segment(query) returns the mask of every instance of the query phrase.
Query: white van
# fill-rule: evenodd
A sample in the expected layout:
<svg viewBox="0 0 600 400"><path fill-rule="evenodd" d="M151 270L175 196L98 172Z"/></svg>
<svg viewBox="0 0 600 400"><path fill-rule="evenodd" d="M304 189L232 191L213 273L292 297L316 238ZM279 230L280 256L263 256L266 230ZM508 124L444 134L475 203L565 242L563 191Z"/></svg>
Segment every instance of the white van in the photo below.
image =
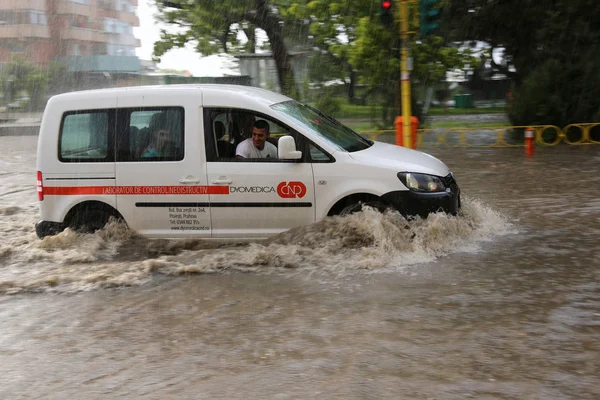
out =
<svg viewBox="0 0 600 400"><path fill-rule="evenodd" d="M93 231L102 227L112 217L122 219L131 229L144 236L158 238L221 238L242 239L267 237L294 227L310 224L329 216L353 212L368 204L381 209L392 206L405 215L422 215L441 210L455 215L460 207L460 191L452 174L444 163L425 153L366 139L335 120L310 107L279 94L252 87L228 85L167 85L162 86L119 88L75 92L54 96L49 100L41 123L37 154L37 182L41 219L36 225L36 233L40 238L60 232L67 227L83 231ZM251 159L236 157L236 146L252 134L252 123L266 120L277 157Z"/></svg>

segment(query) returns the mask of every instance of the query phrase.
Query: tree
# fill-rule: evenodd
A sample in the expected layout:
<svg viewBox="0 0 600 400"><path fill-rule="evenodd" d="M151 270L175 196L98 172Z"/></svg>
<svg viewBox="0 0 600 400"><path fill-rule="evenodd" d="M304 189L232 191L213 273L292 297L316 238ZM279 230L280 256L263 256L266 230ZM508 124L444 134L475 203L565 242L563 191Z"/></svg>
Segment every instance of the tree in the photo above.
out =
<svg viewBox="0 0 600 400"><path fill-rule="evenodd" d="M320 76L321 80L341 79L346 87L348 98L351 103L355 101L355 88L358 81L358 72L350 61L350 51L356 40L356 32L361 18L377 12L379 5L376 1L364 1L342 0L332 1L312 0L303 5L298 4L286 10L287 15L310 22L310 37L312 46L319 49L319 62L320 70L315 68L311 72L313 76Z"/></svg>
<svg viewBox="0 0 600 400"><path fill-rule="evenodd" d="M1 79L6 104L16 99L21 92L27 92L29 99L27 106L28 110L36 110L41 109L44 105L44 99L48 78L44 71L40 70L36 65L29 63L23 59L17 59L3 67Z"/></svg>
<svg viewBox="0 0 600 400"><path fill-rule="evenodd" d="M479 40L487 42L494 48L503 48L506 56L502 65L490 60L495 69L513 79L515 87L513 92L514 102L509 112L509 116L515 125L534 124L552 124L563 126L574 122L593 121L600 117L600 109L596 100L600 94L600 77L596 66L600 64L600 54L598 47L600 32L597 28L597 22L600 18L600 3L590 0L491 0L484 2L476 0L448 0L444 23L449 37L455 40Z"/></svg>
<svg viewBox="0 0 600 400"><path fill-rule="evenodd" d="M155 55L159 57L171 48L184 46L195 40L198 52L207 54L234 49L244 51L236 36L243 30L252 42L253 26L263 29L267 34L277 67L279 81L283 92L289 95L295 91L296 87L289 60L289 49L317 48L318 68L311 69L311 77L318 80L340 79L345 82L349 99L353 100L355 84L359 81L367 85L372 93L383 94L383 102L386 106L388 124L396 113L390 111L398 106L399 61L400 38L397 25L392 29L382 27L379 21L379 1L332 0L233 0L225 2L216 2L205 0L175 0L159 3L160 19L180 29L175 33L162 32L160 41L155 44ZM412 46L415 63L414 78L425 86L443 80L448 69L459 68L472 61L468 55L461 54L457 47L449 46L439 37L428 37L426 41ZM255 45L251 45L245 51L251 52Z"/></svg>
<svg viewBox="0 0 600 400"><path fill-rule="evenodd" d="M378 15L375 10L360 18L356 31L356 39L351 45L349 51L349 60L358 71L362 81L387 99L383 104L400 109L401 103L399 96L400 66L400 50L402 46L397 25L392 29L382 26L378 21ZM413 60L413 70L410 75L414 88L417 83L427 88L445 80L446 72L452 69L461 69L476 62L469 51L461 51L458 46L448 43L440 36L429 36L420 42L415 42L411 39L410 47ZM394 112L386 111L384 106L384 117L387 125L393 120ZM413 94L413 114L423 120Z"/></svg>
<svg viewBox="0 0 600 400"><path fill-rule="evenodd" d="M202 0L172 0L170 1L157 1L160 20L176 27L178 31L174 33L161 30L161 40L155 43L154 50L155 57L160 57L172 48L180 48L191 42L195 42L197 51L205 55L213 54L221 50L228 52L231 47L238 48L239 44L237 37L238 32L250 29L249 38L250 43L254 43L253 26L264 30L268 38L277 71L279 84L283 93L289 94L296 87L288 50L284 38L290 27L281 15L280 8L290 4L286 0L278 3L265 0L240 0L224 1ZM253 53L253 45L249 50Z"/></svg>
<svg viewBox="0 0 600 400"><path fill-rule="evenodd" d="M382 97L385 124L389 124L396 114L393 109L400 106L398 96L398 84L400 76L400 41L398 25L394 24L391 28L382 26L379 20L380 1L364 1L342 0L332 1L314 0L287 10L287 14L310 21L310 32L312 43L320 51L319 62L320 70L311 75L320 75L322 79L340 79L345 82L349 99L352 103L356 95L354 89L357 82L362 82L368 86L368 92ZM460 67L473 60L460 53L456 47L448 47L440 37L429 37L426 42L412 45L415 68L413 75L417 81L424 85L432 84L444 78L447 69Z"/></svg>

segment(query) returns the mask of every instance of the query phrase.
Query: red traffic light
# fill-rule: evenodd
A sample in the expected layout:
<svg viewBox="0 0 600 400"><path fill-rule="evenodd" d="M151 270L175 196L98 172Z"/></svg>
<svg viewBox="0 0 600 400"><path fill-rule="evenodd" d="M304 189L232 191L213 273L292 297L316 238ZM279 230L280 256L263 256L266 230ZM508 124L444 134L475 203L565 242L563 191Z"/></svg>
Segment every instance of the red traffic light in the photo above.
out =
<svg viewBox="0 0 600 400"><path fill-rule="evenodd" d="M388 0L385 0L381 1L381 8L384 10L390 10L392 6L392 1Z"/></svg>

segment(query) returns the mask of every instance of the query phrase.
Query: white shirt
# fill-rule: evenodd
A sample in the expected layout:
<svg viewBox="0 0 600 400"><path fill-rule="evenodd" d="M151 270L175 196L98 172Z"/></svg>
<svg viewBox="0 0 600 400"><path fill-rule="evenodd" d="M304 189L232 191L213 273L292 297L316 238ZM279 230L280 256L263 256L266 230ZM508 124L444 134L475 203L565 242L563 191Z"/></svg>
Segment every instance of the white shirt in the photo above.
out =
<svg viewBox="0 0 600 400"><path fill-rule="evenodd" d="M236 154L245 158L277 158L277 148L270 142L266 141L264 146L262 150L257 149L254 144L252 138L249 138L238 144L236 150Z"/></svg>

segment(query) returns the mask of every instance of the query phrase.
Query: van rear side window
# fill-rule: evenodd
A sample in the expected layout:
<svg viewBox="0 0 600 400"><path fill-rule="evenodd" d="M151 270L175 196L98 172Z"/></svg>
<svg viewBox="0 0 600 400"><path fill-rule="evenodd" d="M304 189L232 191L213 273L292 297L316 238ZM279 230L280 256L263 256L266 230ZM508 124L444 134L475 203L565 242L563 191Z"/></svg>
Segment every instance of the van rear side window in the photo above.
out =
<svg viewBox="0 0 600 400"><path fill-rule="evenodd" d="M98 111L90 111L66 113L63 117L60 134L59 147L59 160L65 162L107 162L113 160L110 142L110 133L112 131L110 122L112 111L104 110Z"/></svg>
<svg viewBox="0 0 600 400"><path fill-rule="evenodd" d="M118 108L116 145L117 151L117 162L140 161L144 162L167 161L181 161L184 157L184 109L180 107L161 107L157 108Z"/></svg>

